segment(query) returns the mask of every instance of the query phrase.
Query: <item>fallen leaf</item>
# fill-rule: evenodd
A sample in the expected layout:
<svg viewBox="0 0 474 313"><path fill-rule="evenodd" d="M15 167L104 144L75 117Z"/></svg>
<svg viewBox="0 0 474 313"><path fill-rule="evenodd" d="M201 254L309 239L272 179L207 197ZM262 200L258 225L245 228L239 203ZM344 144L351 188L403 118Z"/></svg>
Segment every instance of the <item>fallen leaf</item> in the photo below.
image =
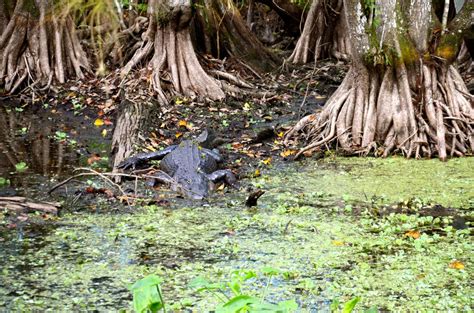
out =
<svg viewBox="0 0 474 313"><path fill-rule="evenodd" d="M334 246L344 246L345 244L345 242L343 241L337 240L333 240L332 243Z"/></svg>
<svg viewBox="0 0 474 313"><path fill-rule="evenodd" d="M153 152L157 150L156 149L153 145L147 145L146 148L151 151Z"/></svg>
<svg viewBox="0 0 474 313"><path fill-rule="evenodd" d="M102 137L106 137L107 133L107 129L103 129L101 133Z"/></svg>
<svg viewBox="0 0 474 313"><path fill-rule="evenodd" d="M87 159L87 163L90 165L96 162L101 160L101 157L97 155L94 155L92 156Z"/></svg>
<svg viewBox="0 0 474 313"><path fill-rule="evenodd" d="M452 269L454 269L461 270L465 268L464 262L463 264L462 262L457 260L454 260L450 263L449 263L448 267Z"/></svg>
<svg viewBox="0 0 474 313"><path fill-rule="evenodd" d="M415 230L411 230L407 232L404 235L405 237L409 237L414 239L418 239L420 236L421 235L419 231Z"/></svg>
<svg viewBox="0 0 474 313"><path fill-rule="evenodd" d="M104 122L105 125L109 126L113 124L109 119L105 119Z"/></svg>
<svg viewBox="0 0 474 313"><path fill-rule="evenodd" d="M86 186L85 192L90 194L95 193L95 189L96 190L94 187L88 186L87 188Z"/></svg>
<svg viewBox="0 0 474 313"><path fill-rule="evenodd" d="M256 169L254 173L254 177L260 177L261 175L261 173L259 169Z"/></svg>
<svg viewBox="0 0 474 313"><path fill-rule="evenodd" d="M180 138L183 134L184 133L179 132L178 131L175 135L176 138Z"/></svg>
<svg viewBox="0 0 474 313"><path fill-rule="evenodd" d="M234 142L231 144L232 146L235 150L239 150L243 148L244 145L242 143L236 142Z"/></svg>
<svg viewBox="0 0 474 313"><path fill-rule="evenodd" d="M104 121L101 119L99 118L94 121L94 125L98 127L104 125Z"/></svg>
<svg viewBox="0 0 474 313"><path fill-rule="evenodd" d="M284 136L284 132L282 131L281 131L276 135L281 138Z"/></svg>
<svg viewBox="0 0 474 313"><path fill-rule="evenodd" d="M271 163L272 158L270 157L266 159L261 162L264 163L266 165L270 165Z"/></svg>
<svg viewBox="0 0 474 313"><path fill-rule="evenodd" d="M290 157L288 156L293 155L297 152L295 150L287 149L285 150L284 151L280 153L280 157L281 156L285 158Z"/></svg>
<svg viewBox="0 0 474 313"><path fill-rule="evenodd" d="M183 120L179 120L178 125L180 127L187 127L187 121Z"/></svg>

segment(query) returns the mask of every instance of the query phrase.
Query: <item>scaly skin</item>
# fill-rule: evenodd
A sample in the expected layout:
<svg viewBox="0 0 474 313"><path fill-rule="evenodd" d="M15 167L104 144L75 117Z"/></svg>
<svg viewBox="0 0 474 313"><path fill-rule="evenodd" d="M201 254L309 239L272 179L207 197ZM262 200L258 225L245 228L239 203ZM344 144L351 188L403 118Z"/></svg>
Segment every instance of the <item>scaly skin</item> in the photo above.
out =
<svg viewBox="0 0 474 313"><path fill-rule="evenodd" d="M172 146L162 151L145 154L140 154L130 158L121 163L118 167L124 169L133 168L137 165L145 163L150 160L162 159L160 165L160 169L171 177L166 179L159 177L155 178L158 181L171 183L171 188L188 198L200 200L208 196L212 183L223 179L229 185L236 187L237 183L235 176L228 170L217 170L218 163L222 162L222 156L215 150L210 150L199 146L199 142L192 140L186 140L176 146Z"/></svg>

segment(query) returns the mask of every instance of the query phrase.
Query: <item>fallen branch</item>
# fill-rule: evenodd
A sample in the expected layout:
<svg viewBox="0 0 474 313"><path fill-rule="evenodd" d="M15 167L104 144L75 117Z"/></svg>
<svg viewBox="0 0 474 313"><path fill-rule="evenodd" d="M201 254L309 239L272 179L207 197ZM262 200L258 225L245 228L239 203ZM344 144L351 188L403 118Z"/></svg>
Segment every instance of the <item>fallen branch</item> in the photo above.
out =
<svg viewBox="0 0 474 313"><path fill-rule="evenodd" d="M40 212L57 215L58 211L61 206L61 204L57 202L47 202L41 201L35 202L24 197L0 197L0 208L4 208L8 210L13 211L20 213Z"/></svg>

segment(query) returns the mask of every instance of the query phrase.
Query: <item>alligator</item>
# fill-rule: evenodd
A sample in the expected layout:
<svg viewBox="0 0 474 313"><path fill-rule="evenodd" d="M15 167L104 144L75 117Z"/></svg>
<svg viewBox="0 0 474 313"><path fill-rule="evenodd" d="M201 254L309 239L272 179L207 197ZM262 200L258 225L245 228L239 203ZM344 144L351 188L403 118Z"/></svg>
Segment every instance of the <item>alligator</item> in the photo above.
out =
<svg viewBox="0 0 474 313"><path fill-rule="evenodd" d="M170 184L172 190L177 192L184 197L196 200L201 200L209 196L209 191L213 189L216 182L222 181L231 186L237 188L238 186L237 181L233 173L229 170L218 170L218 164L224 160L217 149L209 149L202 146L207 143L209 136L207 131L205 131L195 139L185 140L179 144L170 146L162 150L154 152L138 154L127 159L120 163L117 167L122 169L135 168L146 164L149 160L161 160L160 165L161 172L155 175L153 185L157 182L166 183Z"/></svg>

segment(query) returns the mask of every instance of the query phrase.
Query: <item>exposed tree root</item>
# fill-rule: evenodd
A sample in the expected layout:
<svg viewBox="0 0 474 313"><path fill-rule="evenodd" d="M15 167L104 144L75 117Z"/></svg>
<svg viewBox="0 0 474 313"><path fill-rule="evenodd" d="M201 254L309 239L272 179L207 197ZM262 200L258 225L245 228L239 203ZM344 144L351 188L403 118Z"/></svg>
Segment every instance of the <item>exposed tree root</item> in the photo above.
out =
<svg viewBox="0 0 474 313"><path fill-rule="evenodd" d="M218 81L210 77L203 69L199 63L193 48L189 31L189 26L192 16L192 9L190 5L183 5L177 6L170 10L167 23L159 23L155 12L159 12L159 1L153 0L149 2L149 12L150 20L147 32L143 35L143 42L132 58L120 72L124 78L132 69L142 62L147 60L148 56L153 52L153 56L148 65L151 72L151 84L157 94L160 104L167 104L169 95L180 94L192 97L197 96L214 100L223 99L225 95ZM173 88L165 88L164 85L171 82Z"/></svg>
<svg viewBox="0 0 474 313"><path fill-rule="evenodd" d="M198 31L195 32L196 41L200 50L213 55L219 58L230 56L239 60L244 63L254 71L258 73L267 72L273 70L281 63L280 59L260 42L255 34L250 31L233 1L229 0L205 0L205 6L198 12L195 24Z"/></svg>
<svg viewBox="0 0 474 313"><path fill-rule="evenodd" d="M68 17L58 19L51 11L52 5L46 0L35 0L36 8L39 12L39 19L31 11L35 10L24 0L16 0L15 8L1 34L0 39L0 84L7 91L13 93L25 82L44 88L48 88L53 80L63 84L68 77L84 78L84 71L89 71L89 62L79 42L72 19ZM2 4L0 11L3 21L7 16L6 7Z"/></svg>
<svg viewBox="0 0 474 313"><path fill-rule="evenodd" d="M407 157L429 157L436 155L443 161L449 156L462 156L474 152L474 97L470 95L458 71L453 66L435 67L424 64L421 73L422 84L420 90L410 89L409 77L404 66L397 68L387 68L384 74L369 73L359 68L352 68L339 88L327 103L322 111L306 117L287 133L285 141L288 145L290 139L297 136L298 131L304 131L308 144L297 153L296 158L306 151L328 147L328 143L336 145L350 154L367 153L376 147L382 148L375 151L385 156L399 150Z"/></svg>
<svg viewBox="0 0 474 313"><path fill-rule="evenodd" d="M304 25L303 31L288 61L297 64L302 64L317 60L322 58L333 57L344 60L348 59L350 47L349 38L347 35L347 26L345 20L345 14L342 12L343 8L343 0L313 0Z"/></svg>

